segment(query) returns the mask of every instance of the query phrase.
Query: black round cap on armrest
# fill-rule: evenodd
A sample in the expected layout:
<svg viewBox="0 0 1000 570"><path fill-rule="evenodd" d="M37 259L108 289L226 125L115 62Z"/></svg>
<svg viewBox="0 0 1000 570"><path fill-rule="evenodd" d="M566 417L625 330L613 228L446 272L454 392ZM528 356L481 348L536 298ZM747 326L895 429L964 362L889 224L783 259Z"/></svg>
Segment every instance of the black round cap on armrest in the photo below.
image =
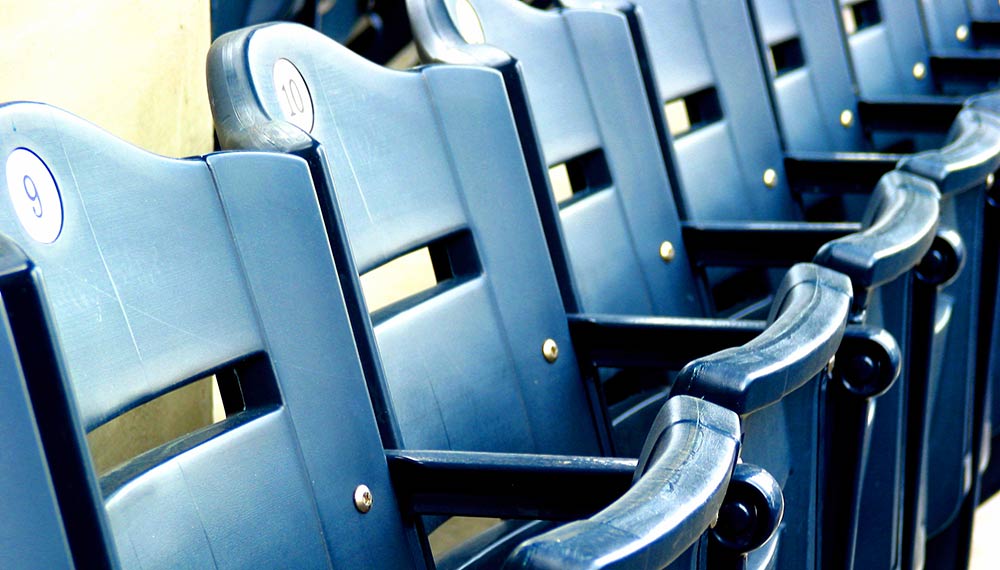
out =
<svg viewBox="0 0 1000 570"><path fill-rule="evenodd" d="M724 350L689 363L678 375L671 393L696 396L724 406L744 416L776 403L817 375L835 354L843 336L852 299L852 287L849 279L841 273L809 263L802 263L792 267L785 276L772 304L769 327L744 346Z"/></svg>
<svg viewBox="0 0 1000 570"><path fill-rule="evenodd" d="M511 554L504 567L544 569L662 568L678 557L708 529L715 519L725 497L740 448L740 422L736 414L722 407L691 397L677 396L669 398L660 410L644 446L632 488L611 505L588 519L567 524L526 541Z"/></svg>

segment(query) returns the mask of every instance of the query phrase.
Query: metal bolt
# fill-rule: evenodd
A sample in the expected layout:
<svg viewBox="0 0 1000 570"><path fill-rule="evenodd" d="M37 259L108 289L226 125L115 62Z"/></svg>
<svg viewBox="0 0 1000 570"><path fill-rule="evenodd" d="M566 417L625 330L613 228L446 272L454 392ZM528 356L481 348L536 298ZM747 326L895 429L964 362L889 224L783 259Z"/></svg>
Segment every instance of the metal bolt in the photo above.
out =
<svg viewBox="0 0 1000 570"><path fill-rule="evenodd" d="M987 190L992 189L993 186L995 181L995 177L993 173L989 173L991 174L988 174L985 180L986 188Z"/></svg>
<svg viewBox="0 0 1000 570"><path fill-rule="evenodd" d="M922 80L926 75L926 65L922 62L918 62L914 64L912 70L913 76L918 80Z"/></svg>
<svg viewBox="0 0 1000 570"><path fill-rule="evenodd" d="M548 363L553 363L557 360L559 351L557 343L553 339L549 338L544 341L542 347L542 352L543 356Z"/></svg>
<svg viewBox="0 0 1000 570"><path fill-rule="evenodd" d="M659 251L660 256L663 261L669 263L675 258L676 252L674 245L669 241L665 241L660 244Z"/></svg>
<svg viewBox="0 0 1000 570"><path fill-rule="evenodd" d="M356 487L353 497L355 507L362 514L367 513L371 510L373 503L373 497L369 488L366 485L362 484Z"/></svg>
<svg viewBox="0 0 1000 570"><path fill-rule="evenodd" d="M968 39L969 35L969 28L965 25L961 25L956 28L955 35L959 42L964 42Z"/></svg>
<svg viewBox="0 0 1000 570"><path fill-rule="evenodd" d="M763 182L767 188L774 188L777 184L777 174L775 170L771 168L769 168L764 171L763 176Z"/></svg>
<svg viewBox="0 0 1000 570"><path fill-rule="evenodd" d="M850 127L853 123L853 115L852 111L846 109L841 112L840 117L840 123L844 128Z"/></svg>

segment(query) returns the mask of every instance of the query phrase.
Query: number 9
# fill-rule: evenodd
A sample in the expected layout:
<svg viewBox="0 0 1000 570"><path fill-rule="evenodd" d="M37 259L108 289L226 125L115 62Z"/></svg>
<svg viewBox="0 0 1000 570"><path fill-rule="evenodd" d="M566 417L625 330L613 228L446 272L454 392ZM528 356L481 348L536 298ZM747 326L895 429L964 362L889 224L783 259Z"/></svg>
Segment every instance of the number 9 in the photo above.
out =
<svg viewBox="0 0 1000 570"><path fill-rule="evenodd" d="M25 193L34 204L32 204L32 212L37 218L41 218L43 214L43 210L37 187L31 176L25 175L23 179L23 184ZM29 187L29 182L30 184L30 190Z"/></svg>

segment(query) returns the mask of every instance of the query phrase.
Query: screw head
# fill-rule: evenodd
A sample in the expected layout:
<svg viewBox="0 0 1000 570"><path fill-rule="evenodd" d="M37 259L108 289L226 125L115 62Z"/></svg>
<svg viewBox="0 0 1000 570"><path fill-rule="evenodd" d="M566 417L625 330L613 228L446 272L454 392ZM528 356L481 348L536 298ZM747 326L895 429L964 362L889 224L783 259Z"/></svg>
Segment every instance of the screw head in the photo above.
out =
<svg viewBox="0 0 1000 570"><path fill-rule="evenodd" d="M961 25L956 28L955 35L959 42L964 42L968 40L969 34L969 27L965 25Z"/></svg>
<svg viewBox="0 0 1000 570"><path fill-rule="evenodd" d="M366 485L362 484L356 487L353 497L355 507L360 513L364 514L369 512L373 505L373 497L369 488Z"/></svg>
<svg viewBox="0 0 1000 570"><path fill-rule="evenodd" d="M768 188L772 188L776 187L777 183L777 175L776 171L772 168L767 168L764 172L762 177L764 185Z"/></svg>
<svg viewBox="0 0 1000 570"><path fill-rule="evenodd" d="M851 126L853 123L853 114L851 110L846 109L841 112L839 119L842 126L846 128Z"/></svg>
<svg viewBox="0 0 1000 570"><path fill-rule="evenodd" d="M665 241L660 244L659 251L660 256L663 261L669 263L674 259L676 255L676 251L674 245L669 241Z"/></svg>
<svg viewBox="0 0 1000 570"><path fill-rule="evenodd" d="M922 80L925 78L927 69L926 70L926 65L922 62L918 62L913 65L912 72L913 76L918 80Z"/></svg>
<svg viewBox="0 0 1000 570"><path fill-rule="evenodd" d="M543 342L542 349L542 354L546 361L553 364L558 358L559 351L557 343L553 339L549 338Z"/></svg>

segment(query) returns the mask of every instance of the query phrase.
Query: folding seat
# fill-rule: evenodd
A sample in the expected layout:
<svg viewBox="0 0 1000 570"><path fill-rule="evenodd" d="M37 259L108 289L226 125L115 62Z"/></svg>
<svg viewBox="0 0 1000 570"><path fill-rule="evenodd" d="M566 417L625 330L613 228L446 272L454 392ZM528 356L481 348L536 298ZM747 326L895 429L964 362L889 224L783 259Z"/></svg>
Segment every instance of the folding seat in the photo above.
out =
<svg viewBox="0 0 1000 570"><path fill-rule="evenodd" d="M687 153L703 153L710 145L713 157L719 154L766 156L770 163L785 161L791 185L802 199L802 191L842 189L866 192L873 186L864 182L894 165L900 156L800 153L782 158L776 127L760 117L772 119L758 61L747 15L720 3L691 3L641 2L646 43L638 51L648 50L649 67L654 70L654 107L666 102L668 117L674 105L694 106L697 115L708 92L717 100L712 106L726 110L724 117L717 113L714 125L675 134L673 144L682 180L690 186L710 186L712 178L684 165ZM800 25L811 32L800 38L793 25L780 20L786 12L818 10L817 3L791 7L772 2L756 4L756 19L767 50L769 66L785 140L797 150L858 148L867 133L858 127L855 117L860 115L850 84L850 71L845 62L827 67L828 60L836 60L834 50L808 50L812 43L822 39L816 26ZM964 114L946 153L910 160L904 168L929 177L946 191L945 209L961 199L962 236L969 235L966 244L974 253L980 250L982 213L975 213L975 201L997 161L995 152L988 151L992 143L991 120ZM976 304L966 302L950 313L944 305L936 312L954 324L938 320L939 327L930 326L935 306L925 302L914 302L913 307L931 308L920 329L936 332L938 340L931 344L939 355L948 342L975 350L965 342L970 330L976 331ZM971 378L966 382L951 382L938 400L939 418L955 418L955 408L968 410L961 416L972 422L971 404L973 364L964 358L956 358L952 376ZM962 450L953 443L964 438L966 453L973 447L968 426L956 421L945 431L936 429L938 445L953 454ZM947 163L957 157L966 162L965 180L959 185L944 180L932 169L915 166L924 160ZM943 292L959 299L976 299L977 269L968 269ZM965 458L961 452L951 464L953 489L961 487ZM919 367L937 369L940 358L930 362L915 362L909 367L918 377ZM909 351L922 361L933 351L917 348ZM977 144L980 154L975 161L965 160ZM892 516L892 507L873 508L883 516ZM887 493L879 492L875 500L887 500ZM899 335L910 334L905 328L892 330ZM938 247L950 250L948 243L940 240ZM753 192L752 179L743 184ZM889 523L871 521L878 528ZM879 479L887 471L875 470ZM909 316L897 315L897 323ZM899 473L900 465L888 469ZM813 71L823 63L822 72ZM896 410L904 404L897 399Z"/></svg>
<svg viewBox="0 0 1000 570"><path fill-rule="evenodd" d="M762 323L574 315L567 324L556 276L569 275L564 256L550 261L543 234L556 226L540 224L507 92L500 72L469 66L430 66L406 73L385 69L352 55L329 39L291 25L255 27L220 38L209 54L209 84L218 137L223 147L279 150L299 154L313 165L336 257L345 268L343 284L364 307L358 279L410 252L427 249L437 274L427 290L371 312L354 315L359 346L381 358L365 358L380 419L385 447L588 453L613 449L594 366L651 366L678 369L694 357L738 343ZM820 327L769 328L798 336L781 344L799 363L777 374L747 375L743 392L762 391L754 396L724 395L753 422L772 422L743 444L786 473L788 446L804 446L815 457L816 434L789 442L765 437L765 428L784 433L786 419L814 429L819 382L808 382L827 364L818 360L833 339L829 320ZM891 338L867 327L853 330L849 345L873 357L879 381L892 382L897 348ZM820 268L791 271L792 283L819 283L841 302L851 295L847 282ZM635 314L650 314L651 302L696 305L696 298L678 299L651 288L637 295L623 289L624 302L646 307ZM655 253L659 264L647 267L690 280L689 268L666 263ZM808 493L815 464L805 464L803 476L796 475L795 493ZM617 270L643 276L627 258L624 265L609 257L609 278L618 280ZM704 396L708 385L696 380L679 389ZM801 319L817 319L810 308L794 310ZM714 370L716 365L705 361L688 370ZM846 319L847 305L829 313ZM743 365L763 365L762 359L749 359ZM580 380L581 364L589 381ZM789 298L787 285L778 298Z"/></svg>
<svg viewBox="0 0 1000 570"><path fill-rule="evenodd" d="M268 51L272 59L268 60L267 56L261 55L259 60L255 55L248 64L241 61L227 64L230 70L225 75L219 70L227 67L217 63L225 60L221 54L230 54L240 52L232 46L239 45L239 41L230 39L220 42L213 52L213 56L211 80L217 123L220 139L225 146L246 147L274 147L287 150L296 149L307 154L315 151L310 150L315 143L311 143L307 140L298 140L294 138L299 136L295 130L281 121L269 122L266 118L278 116L290 118L295 118L294 113L300 113L305 109L310 110L306 114L306 120L299 124L306 130L311 130L313 136L318 138L322 136L331 137L330 125L322 126L317 120L319 111L315 111L318 104L313 101L319 101L325 105L332 105L333 98L325 94L327 91L318 91L317 82L330 81L323 78L323 74L327 73L338 78L336 84L338 86L336 102L344 106L342 111L326 121L331 123L336 119L337 133L337 138L334 142L337 148L346 143L338 142L342 139L346 141L349 137L344 133L352 133L352 137L364 140L372 136L366 131L377 130L386 130L387 132L384 136L396 142L396 146L385 142L374 143L370 142L362 146L366 148L377 148L383 153L388 153L390 150L405 154L412 151L395 149L395 146L413 147L423 149L428 146L427 143L412 143L408 145L403 144L403 140L399 133L404 127L400 126L394 126L390 129L379 129L374 123L371 117L386 114L381 111L375 111L361 112L355 99L359 98L366 102L374 98L381 100L381 96L375 95L385 90L382 86L381 81L389 81L384 77L392 77L384 72L378 72L377 79L372 79L364 95L347 96L347 88L343 86L346 82L344 72L339 70L321 72L316 69L326 70L328 66L333 66L333 62L316 63L321 58L314 54L307 53L304 48L296 48L292 47L294 43L291 39L287 39L282 42L276 39L262 39L266 37L278 36L276 32L269 32L265 37L262 31L258 31L249 33L250 40L240 40L249 44L255 42L256 49ZM280 99L281 93L275 101L271 81L276 73L270 70L275 65L271 62L287 58L281 55L282 53L292 54L297 58L309 62L301 64L305 69L297 65L298 73L306 79L296 79L300 85L307 85L311 98L308 104L296 109L288 108L282 111L279 110L282 103L288 105L290 101ZM608 287L602 288L594 287L590 290L604 296L608 303L619 303L619 307L628 306L623 303L630 303L634 306L641 307L634 312L641 314L650 314L648 297L644 301L642 295L649 294L641 292L636 296L634 287L630 290L625 288L620 291ZM577 303L575 294L588 294L583 288L574 291L572 283L567 285L567 276L569 272L565 265L566 254L557 247L552 251L557 260L557 272L562 274L564 288L572 293L566 297L572 303ZM409 244L398 247L378 259L378 263L368 260L362 268L363 272L371 267L376 265L385 259L394 257L395 253L421 247L426 239L418 241L417 245ZM809 397L799 394L806 401L805 405L792 407L803 415L815 414L816 407L815 394ZM809 477L805 475L797 484L796 491L802 495L815 494L814 490L810 491L809 486L813 484ZM620 141L604 149L608 154L615 153L617 157L628 156L624 153ZM263 118L256 118L253 113L243 108L259 109L255 101L261 101L264 106L272 105L269 110L265 110L262 114ZM592 301L590 305L584 304L584 309L594 305L596 311L627 313L628 309L617 308L613 306L609 309L603 309ZM241 93L234 87L227 87L240 84L246 81L252 85L248 89L257 95L249 96ZM393 200L399 201L405 196L415 192L410 183L405 187L407 192L398 191L393 193ZM546 228L550 236L554 235L557 240L561 238L560 230L550 219ZM351 160L352 169L347 169L348 174L346 179L351 180L358 176L357 160ZM370 211L371 198L366 196L364 200L350 197L349 203L356 204L365 204ZM405 121L399 120L397 111L391 119L387 119L392 125L413 123L412 117ZM403 96L400 92L390 97L393 100L409 101L415 96L408 91L404 91L410 96ZM365 238L352 238L352 245L360 242L366 244L374 244L377 240L366 236ZM390 326L391 322L381 323L376 313L376 330L391 330ZM616 279L620 270L602 272L606 279ZM620 239L611 232L604 232L599 239ZM775 409L768 412L777 416L779 422L784 421L781 417L785 412L781 410ZM244 74L239 74L235 70L249 68L251 72L249 77ZM357 73L365 75L374 75L376 70L366 69ZM657 211L667 215L671 213L670 209L657 207ZM418 124L412 128L416 129L431 132L430 127L423 127ZM911 257L914 251L920 251L919 246L915 248L905 248ZM933 222L928 226L923 226L924 233L920 235L929 235L926 231L933 228ZM929 243L926 239L922 241L918 239L912 245L921 244L925 246ZM427 177L426 168L421 168L419 177ZM409 162L423 164L427 160L415 160L411 157ZM650 203L653 205L662 204L662 200L656 198ZM343 193L344 179L342 174L339 189ZM759 446L765 447L769 445L761 437ZM516 109L519 104L523 105L524 100L522 98L519 103L516 99L514 104ZM426 198L414 198L420 203L427 202ZM887 186L891 186L899 180L889 181ZM687 271L684 267L680 266L676 271ZM649 265L654 270L663 266ZM620 264L614 257L613 249L611 259ZM240 56L228 55L224 57L237 58ZM397 318L398 316L390 312L391 318ZM299 92L306 92L305 88L300 87ZM615 177L619 176L619 171L615 169ZM760 417L766 417L769 413L762 413ZM364 215L371 216L370 212L366 210ZM348 97L346 102L340 102L344 97ZM314 48L318 53L321 48L318 46ZM638 303L646 303L646 309ZM351 182L349 188L353 188L355 183ZM488 178L491 177L483 173L482 177ZM651 287L650 291L657 291L658 289ZM587 229L581 223L580 229ZM912 259L919 259L919 253ZM241 50L249 51L249 46ZM338 182L334 177L334 187ZM772 456L771 461L779 461ZM621 176L627 176L632 173L625 173ZM375 245L367 245L364 247L375 247ZM815 457L817 453L813 452L811 457ZM489 138L493 138L496 134L491 134ZM443 229L436 233L445 233ZM274 47L260 47L263 46L271 46L272 42ZM936 205L936 200L929 200ZM677 252L678 257L684 252ZM335 55L329 55L328 57L332 59ZM236 101L237 103L226 103L230 101ZM341 202L347 201L343 198L340 198ZM364 314L360 320L365 321ZM364 144L358 141L357 146ZM548 199L547 190L544 196ZM618 257L622 257L621 253L617 253ZM330 47L322 48L329 51ZM359 121L364 127L358 126ZM389 94L383 97L389 99ZM633 211L633 216L639 208ZM264 93L263 89L267 89L267 93ZM628 117L624 113L621 117ZM534 169L534 176L538 170ZM586 205L586 201L579 202ZM808 451L801 456L808 455ZM494 123L489 123L492 128ZM637 140L642 140L641 135ZM662 259L657 262L662 264ZM640 98L640 106L643 100ZM388 188L385 192L391 192ZM652 218L646 215L646 219ZM801 439L809 439L807 436ZM629 262L628 258L623 261ZM655 138L653 144L655 149ZM407 165L408 169L413 167ZM814 251L807 254L812 255ZM807 426L810 421L806 421ZM630 100L635 101L634 97ZM668 298L668 302L672 300Z"/></svg>
<svg viewBox="0 0 1000 570"><path fill-rule="evenodd" d="M764 219L778 219L797 209L786 193L768 191L761 178L774 185L784 185L783 177L771 165L781 168L780 146L770 119L766 90L757 70L757 89L745 79L754 75L753 37L744 29L742 40L712 47L716 56L741 49L751 57L751 67L714 62L707 70L699 48L674 50L673 60L683 73L673 70L666 80L674 92L658 101L692 95L685 103L690 105L688 132L677 140L675 147L663 146L665 153L674 155L679 173L675 178L681 191L677 198L689 216L701 220L717 217L736 217ZM595 114L601 119L599 132L610 140L602 141L609 155L619 140L631 140L627 151L610 158L612 172L618 177L622 171L644 170L646 176L655 157L638 154L635 149L644 147L635 140L650 140L648 124L645 132L621 134L632 127L629 121L642 123L635 111L644 106L643 96L634 94L636 82L629 84L622 77L629 77L621 69L621 59L626 59L609 47L620 35L621 29L609 32L610 24L599 30L593 22L583 23L587 17L597 21L598 16L573 15L563 11L565 21L581 22L565 26L571 48L562 51L551 46L563 41L553 30L563 25L555 13L544 14L510 3L487 3L475 4L479 12L481 30L467 33L465 37L484 36L487 41L510 51L523 67L526 90L532 102L531 111L538 122L542 146L547 155L562 145L579 144L584 154L590 150L586 139L573 141L573 137L559 131L567 124L571 106L566 100L571 81L564 77L582 66ZM822 242L832 238L828 233L819 243L810 243L808 229L814 238L829 227L795 227L755 226L755 233L747 233L748 226L738 224L721 227L709 227L703 223L686 229L687 248L695 247L702 254L713 248L709 256L737 264L752 265L766 251L765 256L777 257L775 249L792 256L811 256ZM410 10L418 46L427 60L461 61L473 59L453 47L463 40L443 37L449 18L442 7L437 10L437 20L421 24L420 11ZM665 180L644 189L641 182L626 179L622 183L621 202L649 210L648 204L660 200L668 185ZM565 202L560 212L571 254L586 258L595 248L572 234L575 211L584 202ZM669 39L675 42L699 42L695 27L681 14L671 13L675 25ZM898 391L890 397L889 408L881 414L894 428L889 432L890 443L901 436L900 419L901 395ZM887 323L906 336L905 315L898 312L909 305L904 301L895 306L896 314L886 318ZM540 208L546 208L548 191L543 182L535 186ZM606 221L596 239L593 222L583 225L595 241L606 238L608 231ZM579 270L574 262L575 277L585 288L594 278ZM720 67L725 73L707 84L706 77ZM646 54L646 46L640 43L635 50L641 60ZM768 132L775 136L769 141L757 136L757 132ZM856 272L858 286L872 285ZM788 244L797 242L803 247L793 252L788 250ZM545 156L548 164L558 163L561 157ZM422 19L432 20L434 9L423 7L428 15ZM575 49L579 62L565 57ZM748 240L744 247L734 248L733 242ZM755 209L752 205L756 199L765 206ZM759 105L754 109L753 94L758 97ZM654 102L655 113L659 114L660 102ZM881 496L892 503L892 497L883 492ZM609 94L607 85L613 85L616 92ZM720 115L721 109L730 109L724 117ZM877 177L872 177L869 185L874 187ZM774 241L762 241L769 233ZM634 93L624 96L629 85ZM607 291L620 294L621 287ZM465 8L458 2L456 13ZM872 312L879 312L877 301ZM898 476L899 465L892 465ZM854 405L865 403L861 397ZM512 83L512 74L508 74L508 83ZM719 98L725 98L723 106L719 104ZM811 550L803 556L811 559ZM894 277L906 269L899 268ZM641 224L632 222L631 229ZM746 174L755 171L767 174ZM525 146L532 149L530 140Z"/></svg>
<svg viewBox="0 0 1000 570"><path fill-rule="evenodd" d="M889 25L906 18L906 2L882 5L885 17L876 1L842 6L841 15L828 3L794 3L777 0L756 0L752 3L762 53L768 65L768 77L786 147L795 152L793 162L803 158L829 160L838 166L840 155L827 158L807 151L871 151L892 143L896 149L920 148L921 137L878 135L880 126L912 134L946 122L960 103L928 98L885 99L896 90L915 89L924 77L896 78L887 54L901 53L890 47L920 27ZM984 378L993 342L990 337L996 279L994 264L985 260L996 259L995 211L985 199L998 163L995 149L997 134L985 135L998 124L983 113L961 111L949 136L952 141L975 130L985 131L978 149L973 146L947 157L935 152L904 159L899 167L934 180L947 199L942 206L947 226L957 231L966 252L966 269L941 291L935 317L941 331L952 330L936 350L948 355L946 365L938 355L922 366L948 371L947 379L933 377L922 395L918 386L911 398L910 430L915 433L930 431L930 455L935 463L935 481L924 507L915 491L908 501L911 520L925 517L929 534L942 534L960 507L965 512L958 518L971 524L972 507L977 503L974 478L967 476L968 465L981 465L988 456L980 444L984 410L988 386L973 379ZM838 21L843 21L854 58L848 58L842 48ZM922 523L911 522L907 543L923 532ZM858 76L863 99L855 98L851 76ZM967 175L958 180L952 172L964 161ZM819 169L809 177L826 176L829 169ZM950 549L937 545L932 549L940 554ZM926 421L922 409L931 410L931 419ZM911 473L910 481L926 477ZM911 462L911 472L922 468ZM893 160L903 157L887 155L883 158ZM931 62L952 60L932 57ZM966 340L977 337L975 345ZM916 71L926 73L926 65ZM915 490L921 483L909 484Z"/></svg>
<svg viewBox="0 0 1000 570"><path fill-rule="evenodd" d="M406 566L410 549L393 494L356 355L305 164L289 157L231 154L188 160L166 159L141 151L66 113L39 104L19 103L0 106L0 166L7 191L0 209L2 243L6 368L20 368L38 428L68 545L76 567L148 566L272 566L319 567L363 561L376 555L369 545L338 540L338 528L382 534L384 563ZM84 433L161 394L213 373L221 379L227 419L146 453L98 479L89 457ZM362 516L350 499L359 484L365 484L384 507ZM263 217L259 208L273 209L292 200L303 205ZM352 415L329 413L330 402L340 402ZM4 375L5 384L17 385L18 375ZM16 468L5 454L3 471Z"/></svg>
<svg viewBox="0 0 1000 570"><path fill-rule="evenodd" d="M826 78L836 69L850 67L863 97L858 103L857 114L866 130L874 125L913 131L921 129L925 122L945 124L962 103L962 99L910 97L899 96L947 93L975 93L995 84L1000 72L996 51L970 54L928 47L920 32L917 10L909 3L844 2L839 16L824 3L797 4L791 9L779 7L783 3L755 1L762 34L767 37L769 28L798 26L797 32L811 58L822 58L821 72L813 76ZM789 105L789 114L800 112L804 105L816 104L827 118L835 116L838 107L829 105L830 93L846 94L854 86L843 82L841 72L834 72L831 81L824 80L821 96L805 96L801 105L782 102L793 95L776 88L777 106ZM977 365L980 370L997 367L989 357L1000 349L1000 339L990 333L992 327L988 320L980 318ZM982 235L982 259L992 260L997 258L996 210L992 196L986 202ZM985 114L1000 116L1000 105L994 99L995 93L975 96L966 106ZM976 19L990 20L999 9L992 2L969 2L969 9ZM996 287L995 262L986 262L982 268L981 291L992 291ZM925 4L923 11L925 16L936 10L964 11L959 1ZM840 31L846 32L849 61L845 62L836 46L841 42ZM988 317L997 301L983 296L980 313ZM998 375L979 372L979 378L993 377L989 389L996 394ZM987 401L985 387L978 386L974 401ZM973 123L992 121L968 118L954 128L966 128ZM983 493L987 497L1000 489L1000 478ZM791 148L800 145L801 137L787 136L786 141ZM992 415L1000 414L1000 402L992 402ZM838 150L858 150L858 144L849 145ZM915 62L909 76L905 72L911 60ZM775 27L775 18L786 23ZM977 417L984 416L983 410L976 410ZM995 168L984 169L991 174Z"/></svg>
<svg viewBox="0 0 1000 570"><path fill-rule="evenodd" d="M739 494L723 501L740 447L738 416L716 405L681 396L668 400L639 461L584 457L426 452L390 453L395 468L390 475L310 173L303 159L262 153L227 153L186 160L167 159L141 151L66 113L37 103L0 105L0 172L8 190L0 208L0 291L2 297L5 434L2 488L9 520L1 528L0 558L6 567L426 567L429 563L413 513L486 512L583 518L621 497L620 502L560 533L575 533L595 551L618 563L669 561L700 536L722 507L740 509L743 500L774 507L773 516L756 527L775 526L780 519L781 491L763 470L739 466L732 481ZM102 475L95 472L84 433L141 404L208 374L216 375L227 418L155 448ZM802 296L824 300L804 308L834 309L847 304L833 283L791 283L786 304L800 311ZM828 357L844 327L834 316L816 358ZM519 552L559 555L542 536ZM804 320L788 312L775 325Z"/></svg>

